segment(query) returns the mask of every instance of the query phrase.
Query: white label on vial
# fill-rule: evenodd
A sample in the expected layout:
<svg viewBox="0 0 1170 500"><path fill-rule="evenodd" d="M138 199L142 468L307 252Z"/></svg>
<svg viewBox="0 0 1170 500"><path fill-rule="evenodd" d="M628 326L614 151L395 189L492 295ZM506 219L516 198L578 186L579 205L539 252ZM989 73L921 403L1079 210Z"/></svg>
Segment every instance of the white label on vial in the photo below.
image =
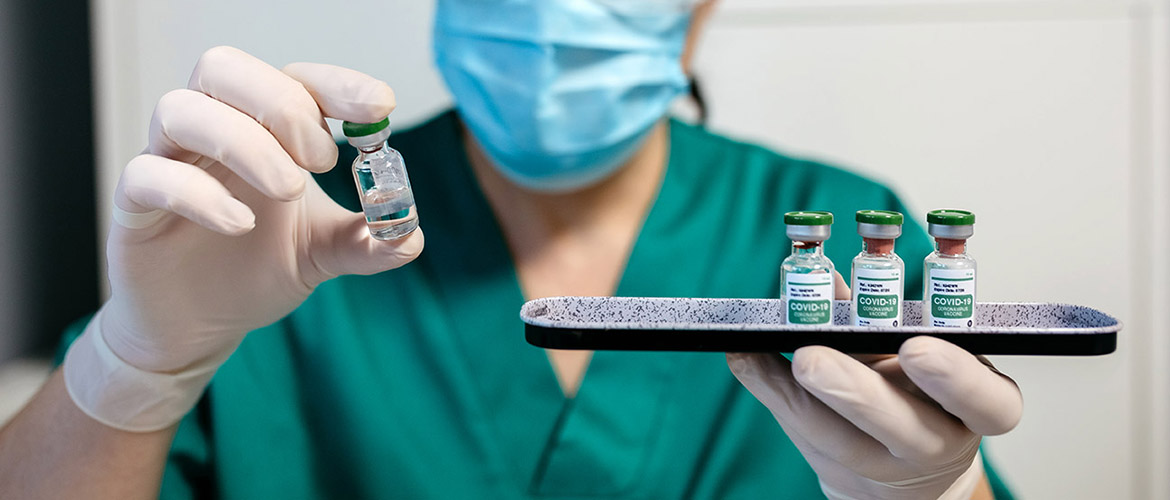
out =
<svg viewBox="0 0 1170 500"><path fill-rule="evenodd" d="M903 284L902 271L897 269L854 269L853 306L855 326L869 326L896 327L902 324L902 314Z"/></svg>
<svg viewBox="0 0 1170 500"><path fill-rule="evenodd" d="M833 301L834 295L832 274L826 273L802 274L786 273L785 294L787 302L786 313L787 324L816 325L831 324L833 315Z"/></svg>
<svg viewBox="0 0 1170 500"><path fill-rule="evenodd" d="M926 302L923 309L926 326L941 327L973 327L975 296L975 269L930 269L926 289L927 293Z"/></svg>

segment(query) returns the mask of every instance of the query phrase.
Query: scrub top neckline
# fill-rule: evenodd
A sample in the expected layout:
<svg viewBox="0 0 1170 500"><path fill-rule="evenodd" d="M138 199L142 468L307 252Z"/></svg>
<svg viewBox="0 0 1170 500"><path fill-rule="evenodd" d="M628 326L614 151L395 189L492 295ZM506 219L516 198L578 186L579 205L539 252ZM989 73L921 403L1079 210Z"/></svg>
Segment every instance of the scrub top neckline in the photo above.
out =
<svg viewBox="0 0 1170 500"><path fill-rule="evenodd" d="M666 145L663 155L664 164L655 179L656 185L649 203L637 224L636 231L621 265L621 269L613 290L608 291L611 296L622 296L626 285L630 261L636 253L644 229L651 218L663 189L672 156L671 130L672 126L671 120L665 118L653 126L664 126L663 132ZM523 300L527 301L542 297L530 296L524 292L516 262L516 257L507 240L507 236L498 221L499 215L491 205L480 181L476 175L467 148L467 127L456 117L456 124L459 134L460 155L464 160L461 166L475 185L479 200L489 209L501 241L507 253L516 289L520 291ZM592 358L587 365L574 395L570 396L561 388L562 397L568 402L575 398L582 388L592 366ZM546 355L549 370L560 387L559 379L551 359ZM596 357L598 353L593 351L592 356Z"/></svg>
<svg viewBox="0 0 1170 500"><path fill-rule="evenodd" d="M625 455L625 459L612 462L627 470L613 472L623 477L601 482L621 488L632 485L650 447L646 440L655 440L662 430L655 423L670 381L669 360L651 353L595 352L574 398L565 397L546 352L523 341L523 327L517 316L515 338L489 339L474 335L460 335L456 342L470 368L479 398L500 456L535 495L557 495L567 493L556 485L574 482L568 465L581 462L580 454L591 454L589 443L581 442L597 425L621 420L620 443L611 443L607 455ZM478 224L477 236L487 267L496 270L484 277L497 282L495 290L510 289L517 311L524 300L513 256L501 228L473 170L463 140L463 128L456 115L451 118L455 172L442 176L456 192L446 196L467 201ZM672 160L677 157L674 120L666 122L669 143L656 197L647 210L631 248L615 290L614 296L645 294L636 284L654 282L653 275L661 271L651 258L644 257L644 234L668 234L658 228L661 201L675 195L672 186ZM490 389L503 383L493 377L514 377L516 373L532 373L535 379L519 384L531 390L509 404L495 404L490 400L504 391ZM517 436L515 423L528 420L537 429L552 425L548 435L540 440L536 464L527 461L537 438ZM622 407L630 404L649 406L649 411L624 412ZM577 491L572 494L615 494L621 491ZM500 297L491 297L491 305L498 305ZM420 203L420 218L427 213ZM529 369L514 370L518 363ZM439 284L458 281L439 279ZM443 273L444 266L438 265L436 271ZM639 396L639 400L631 401L629 396ZM525 445L509 437L530 443ZM631 364L629 357L639 358Z"/></svg>
<svg viewBox="0 0 1170 500"><path fill-rule="evenodd" d="M457 147L456 154L461 160L457 162L461 174L471 181L474 186L474 196L468 197L487 208L494 231L499 237L497 242L504 250L508 258L507 262L512 278L512 288L518 291L524 301L532 300L539 297L531 297L526 295L521 284L514 254L508 243L502 227L497 220L498 215L492 207L472 166L466 143L468 130L456 113L453 113ZM671 160L674 156L674 144L671 140L672 136L673 120L665 117L658 125L665 127L664 133L667 145L663 160L665 164L659 174L655 191L651 201L642 217L624 262L612 296L628 296L624 291L628 288L630 265L638 251L642 239L642 235L648 224L654 217L654 213L665 188L671 165ZM587 368L578 387L577 394L582 390L593 366L592 361ZM549 359L548 370L555 383L557 380L555 370ZM562 389L560 392L567 406L576 396L567 396ZM594 358L601 352L593 352Z"/></svg>

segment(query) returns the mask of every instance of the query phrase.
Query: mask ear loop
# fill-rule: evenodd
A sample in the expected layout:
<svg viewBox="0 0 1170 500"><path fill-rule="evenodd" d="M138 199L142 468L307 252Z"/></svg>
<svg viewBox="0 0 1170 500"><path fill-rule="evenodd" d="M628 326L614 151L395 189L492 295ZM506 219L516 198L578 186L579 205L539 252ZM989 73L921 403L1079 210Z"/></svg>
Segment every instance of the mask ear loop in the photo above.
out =
<svg viewBox="0 0 1170 500"><path fill-rule="evenodd" d="M697 77L689 74L688 79L689 95L697 110L697 125L705 128L707 122L708 114L705 98L698 81Z"/></svg>

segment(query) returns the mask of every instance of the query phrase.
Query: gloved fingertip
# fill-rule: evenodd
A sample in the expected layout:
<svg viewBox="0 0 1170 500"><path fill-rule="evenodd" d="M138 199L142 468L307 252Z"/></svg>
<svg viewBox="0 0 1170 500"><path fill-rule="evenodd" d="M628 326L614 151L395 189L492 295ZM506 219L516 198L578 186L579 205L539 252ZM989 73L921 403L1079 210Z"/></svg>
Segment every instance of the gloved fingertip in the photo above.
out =
<svg viewBox="0 0 1170 500"><path fill-rule="evenodd" d="M291 197L289 201L299 200L305 196L307 184L303 176L300 182L294 186Z"/></svg>
<svg viewBox="0 0 1170 500"><path fill-rule="evenodd" d="M733 374L746 374L750 369L751 362L750 355L745 353L733 353L729 352L725 353L728 366Z"/></svg>
<svg viewBox="0 0 1170 500"><path fill-rule="evenodd" d="M992 418L982 425L968 425L973 432L985 436L995 436L1005 434L1016 428L1022 420L1023 412L1023 403L1022 396L1018 396L1017 400L1006 405Z"/></svg>
<svg viewBox="0 0 1170 500"><path fill-rule="evenodd" d="M832 361L826 353L832 349L821 346L808 346L797 349L793 354L792 361L792 372L797 381L806 386L811 385L817 385L824 376L827 370L832 371L831 365Z"/></svg>
<svg viewBox="0 0 1170 500"><path fill-rule="evenodd" d="M750 352L748 353L728 353L727 359L729 367L736 376L746 383L747 380L772 380L777 378L787 380L792 379L790 363L779 354L762 352Z"/></svg>
<svg viewBox="0 0 1170 500"><path fill-rule="evenodd" d="M242 236L249 233L256 228L254 223L253 223L248 225L242 225L235 228L227 235L231 236Z"/></svg>
<svg viewBox="0 0 1170 500"><path fill-rule="evenodd" d="M934 377L943 376L954 370L956 363L952 356L955 352L947 346L959 348L943 340L928 336L918 336L905 341L899 349L899 363L906 369L914 371L916 375Z"/></svg>
<svg viewBox="0 0 1170 500"><path fill-rule="evenodd" d="M384 82L379 80L372 81L367 90L367 94L363 100L369 103L369 109L372 115L371 118L376 120L389 115L393 112L396 107L396 97L392 88Z"/></svg>
<svg viewBox="0 0 1170 500"><path fill-rule="evenodd" d="M394 92L386 83L374 80L361 84L360 89L354 90L344 98L338 97L332 98L328 104L328 112L331 117L358 123L371 123L379 121L390 115L396 107L396 100Z"/></svg>
<svg viewBox="0 0 1170 500"><path fill-rule="evenodd" d="M280 69L281 72L291 75L296 75L303 67L308 65L312 63L298 62L293 62L287 64Z"/></svg>
<svg viewBox="0 0 1170 500"><path fill-rule="evenodd" d="M364 263L357 266L347 265L340 274L372 274L398 268L416 259L422 252L424 245L424 238L421 229L417 228L405 237L391 240L379 240L369 235L364 226L364 217L361 230L366 233L360 237L365 240L365 249L360 252Z"/></svg>
<svg viewBox="0 0 1170 500"><path fill-rule="evenodd" d="M222 218L218 225L222 233L231 236L238 236L246 234L255 228L255 215L249 207L240 201L233 198L227 198L224 204L224 209L222 212Z"/></svg>
<svg viewBox="0 0 1170 500"><path fill-rule="evenodd" d="M1017 426L1023 415L1023 404L1022 395L1017 385L1008 377L988 367L974 355L947 341L929 336L921 336L907 340L899 350L899 363L908 377L930 397L942 404L947 411L956 416L974 433L987 436L1004 434Z"/></svg>
<svg viewBox="0 0 1170 500"><path fill-rule="evenodd" d="M304 195L307 185L306 180L304 175L290 175L280 179L279 186L275 187L272 194L273 198L282 201L293 201L301 199Z"/></svg>
<svg viewBox="0 0 1170 500"><path fill-rule="evenodd" d="M851 300L851 289L839 271L834 270L834 300Z"/></svg>
<svg viewBox="0 0 1170 500"><path fill-rule="evenodd" d="M425 245L425 239L421 228L417 228L405 238L395 241L393 246L390 249L394 256L406 262L412 261L420 255Z"/></svg>
<svg viewBox="0 0 1170 500"><path fill-rule="evenodd" d="M256 229L256 221L249 222L244 220L220 220L212 222L212 226L207 228L212 231L231 237L240 237L251 232Z"/></svg>
<svg viewBox="0 0 1170 500"><path fill-rule="evenodd" d="M337 160L339 156L339 151L332 139L332 135L328 135L326 140L322 138L322 144L318 147L312 147L298 155L303 163L300 167L310 172L319 174L327 172L336 166ZM327 145L323 144L328 141Z"/></svg>
<svg viewBox="0 0 1170 500"><path fill-rule="evenodd" d="M396 99L393 91L388 84L363 73L346 68L326 64L304 63L293 63L284 67L282 71L302 83L316 101L322 111L328 116L346 121L369 123L383 119L395 109Z"/></svg>

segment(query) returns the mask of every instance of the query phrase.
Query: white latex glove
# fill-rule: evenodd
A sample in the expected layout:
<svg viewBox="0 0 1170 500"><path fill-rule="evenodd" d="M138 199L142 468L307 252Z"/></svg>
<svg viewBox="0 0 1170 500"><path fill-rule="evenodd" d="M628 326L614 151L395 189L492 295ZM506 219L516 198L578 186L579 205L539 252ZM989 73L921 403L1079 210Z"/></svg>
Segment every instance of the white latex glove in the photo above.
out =
<svg viewBox="0 0 1170 500"><path fill-rule="evenodd" d="M828 347L810 346L795 351L792 363L777 353L727 354L729 367L742 384L767 407L816 472L824 492L830 499L968 499L984 475L977 451L982 436L1002 434L1014 428L1022 415L1022 396L1016 384L985 361L946 341L924 336L905 341L897 356L849 356ZM848 299L848 289L838 275L838 299Z"/></svg>
<svg viewBox="0 0 1170 500"><path fill-rule="evenodd" d="M342 274L371 274L398 267L414 259L424 246L421 230L396 242L372 239L362 214L352 213L330 200L308 173L329 171L339 155L323 116L358 122L374 122L387 116L396 106L393 91L384 83L355 71L321 64L293 63L280 71L239 50L219 46L202 54L186 88L169 92L160 99L151 122L148 149L127 164L115 193L115 219L107 243L111 296L64 362L67 385L77 405L96 419L126 430L152 430L170 425L192 406L213 372L232 354L247 332L268 325L292 311L322 282Z"/></svg>

